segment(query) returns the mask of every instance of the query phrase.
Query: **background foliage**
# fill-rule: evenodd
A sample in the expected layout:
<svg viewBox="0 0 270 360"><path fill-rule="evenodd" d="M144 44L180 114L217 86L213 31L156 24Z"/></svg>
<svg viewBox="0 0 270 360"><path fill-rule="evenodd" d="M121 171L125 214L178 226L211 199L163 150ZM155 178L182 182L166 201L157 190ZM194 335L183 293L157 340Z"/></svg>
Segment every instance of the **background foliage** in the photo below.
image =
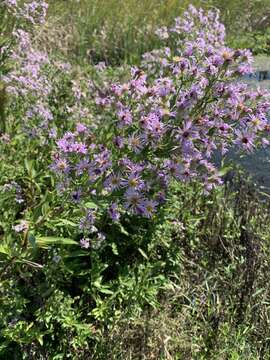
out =
<svg viewBox="0 0 270 360"><path fill-rule="evenodd" d="M159 46L153 31L158 27L164 25L170 25L175 17L180 16L191 2L187 0L143 0L139 1L131 0L122 1L110 0L82 0L78 2L73 0L52 0L50 4L50 13L49 21L42 33L42 38L46 38L46 46L54 50L58 48L72 56L77 60L86 58L96 63L102 60L114 65L122 62L133 63L138 63L142 54ZM192 5L207 8L218 8L221 12L221 18L227 29L229 45L234 47L251 48L257 53L270 53L269 37L270 17L270 4L268 0L209 0L193 0Z"/></svg>

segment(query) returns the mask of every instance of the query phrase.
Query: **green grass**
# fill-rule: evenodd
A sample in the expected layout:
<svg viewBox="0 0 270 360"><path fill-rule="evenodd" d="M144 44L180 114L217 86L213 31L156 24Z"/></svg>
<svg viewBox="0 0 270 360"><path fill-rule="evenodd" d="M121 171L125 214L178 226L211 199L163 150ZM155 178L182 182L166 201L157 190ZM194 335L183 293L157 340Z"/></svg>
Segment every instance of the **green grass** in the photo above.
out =
<svg viewBox="0 0 270 360"><path fill-rule="evenodd" d="M196 188L174 189L163 218L155 229L145 252L149 259L144 263L144 267L153 265L148 277L149 285L156 275L154 265L159 259L160 263L159 273L171 281L160 287L157 306L147 307L135 317L130 317L128 312L122 308L123 314L104 336L97 351L95 359L163 359L186 360L268 360L270 357L268 320L269 306L268 298L270 289L265 279L269 276L269 236L266 231L270 220L269 206L260 202L253 187L242 181L242 174L239 179L236 178L206 200L200 196L196 197ZM136 302L129 305L136 309Z"/></svg>
<svg viewBox="0 0 270 360"><path fill-rule="evenodd" d="M133 0L122 1L114 0L81 0L78 5L73 1L52 1L50 5L50 18L53 24L52 26L55 30L59 26L66 30L68 37L69 31L72 31L73 40L71 46L71 52L77 57L89 57L95 64L99 61L105 61L110 64L117 65L121 62L133 63L138 61L142 53L154 48L157 44L157 40L154 35L154 31L157 26L170 23L174 17L180 15L189 2L185 0L183 1L169 0L162 1L158 0L143 0L139 1ZM202 1L195 1L199 4Z"/></svg>
<svg viewBox="0 0 270 360"><path fill-rule="evenodd" d="M257 53L270 51L267 42L267 38L263 36L265 30L270 24L270 20L267 16L270 9L270 4L268 0L257 1L253 0L243 9L243 2L239 0L196 0L192 1L186 0L105 0L82 0L78 1L70 0L50 0L49 20L41 36L43 41L40 41L53 51L61 49L61 52L67 54L75 61L86 61L96 63L104 60L107 64L118 65L124 63L138 63L143 53L159 46L157 39L154 33L157 26L164 25L170 25L175 17L180 16L190 3L206 8L219 8L221 12L221 17L227 29L229 44L235 47L249 47L249 43L253 45ZM263 17L265 21L260 22Z"/></svg>

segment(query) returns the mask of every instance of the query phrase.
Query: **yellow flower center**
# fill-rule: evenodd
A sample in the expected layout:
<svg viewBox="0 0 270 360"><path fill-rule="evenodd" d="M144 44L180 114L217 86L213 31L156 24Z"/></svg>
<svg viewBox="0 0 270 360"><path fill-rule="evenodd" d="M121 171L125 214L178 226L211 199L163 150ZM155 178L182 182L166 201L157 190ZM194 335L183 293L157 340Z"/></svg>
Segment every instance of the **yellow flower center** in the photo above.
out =
<svg viewBox="0 0 270 360"><path fill-rule="evenodd" d="M134 178L132 180L131 178L128 182L129 186L134 187L138 184L138 180Z"/></svg>

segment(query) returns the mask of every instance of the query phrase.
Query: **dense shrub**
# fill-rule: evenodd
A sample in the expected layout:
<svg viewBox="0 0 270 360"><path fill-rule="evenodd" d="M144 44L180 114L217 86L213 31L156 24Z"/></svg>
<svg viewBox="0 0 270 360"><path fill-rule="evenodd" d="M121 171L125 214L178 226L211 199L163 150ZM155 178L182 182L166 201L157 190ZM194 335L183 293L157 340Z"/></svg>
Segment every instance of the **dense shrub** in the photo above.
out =
<svg viewBox="0 0 270 360"><path fill-rule="evenodd" d="M158 30L158 34L165 42L165 48L145 54L141 68L131 68L131 80L121 83L115 83L98 91L95 100L97 105L94 128L80 123L76 125L75 131L67 133L57 141L58 150L54 155L55 160L52 166L53 171L60 176L62 193L68 199L83 208L88 208L85 217L81 220L80 227L86 234L97 232L103 221L107 222L106 211L113 221L119 220L121 212L126 212L151 218L159 205L165 201L168 186L172 178L182 182L200 180L208 191L221 182L221 176L211 161L213 152L219 150L224 155L230 146L235 144L242 150L251 151L258 144L268 145L268 125L267 114L269 107L268 96L260 91L250 90L246 84L232 82L239 76L250 72L252 59L249 51L233 50L226 47L224 41L225 35L223 25L219 23L218 14L211 12L207 14L192 7L185 13L183 19L176 19L175 25L171 28L164 27ZM104 238L104 234L97 233L97 241ZM94 83L91 90L95 92Z"/></svg>
<svg viewBox="0 0 270 360"><path fill-rule="evenodd" d="M251 71L251 56L249 51L228 49L225 43L225 33L217 12L198 10L192 7L170 27L158 28L160 48L145 54L139 67L112 69L101 63L94 67L77 68L35 47L33 34L44 21L46 6L45 1L22 1L6 0L0 5L5 25L1 29L1 81L4 85L5 98L0 141L0 330L0 359L137 359L141 358L210 359L259 359L269 352L268 287L264 280L268 273L269 209L246 184L236 182L236 188L221 185L229 168L217 168L212 161L214 151L220 151L224 156L228 148L235 146L242 151L251 151L258 146L267 146L269 129L267 117L269 102L267 94L237 83L237 77Z"/></svg>

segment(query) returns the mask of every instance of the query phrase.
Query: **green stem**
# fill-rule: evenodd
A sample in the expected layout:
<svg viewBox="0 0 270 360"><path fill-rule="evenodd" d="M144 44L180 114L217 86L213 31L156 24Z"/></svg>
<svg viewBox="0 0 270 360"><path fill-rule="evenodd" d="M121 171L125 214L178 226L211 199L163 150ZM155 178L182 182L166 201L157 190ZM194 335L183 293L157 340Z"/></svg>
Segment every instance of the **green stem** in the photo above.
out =
<svg viewBox="0 0 270 360"><path fill-rule="evenodd" d="M0 133L5 133L6 131L6 125L5 112L6 94L5 88L4 85L0 83Z"/></svg>

